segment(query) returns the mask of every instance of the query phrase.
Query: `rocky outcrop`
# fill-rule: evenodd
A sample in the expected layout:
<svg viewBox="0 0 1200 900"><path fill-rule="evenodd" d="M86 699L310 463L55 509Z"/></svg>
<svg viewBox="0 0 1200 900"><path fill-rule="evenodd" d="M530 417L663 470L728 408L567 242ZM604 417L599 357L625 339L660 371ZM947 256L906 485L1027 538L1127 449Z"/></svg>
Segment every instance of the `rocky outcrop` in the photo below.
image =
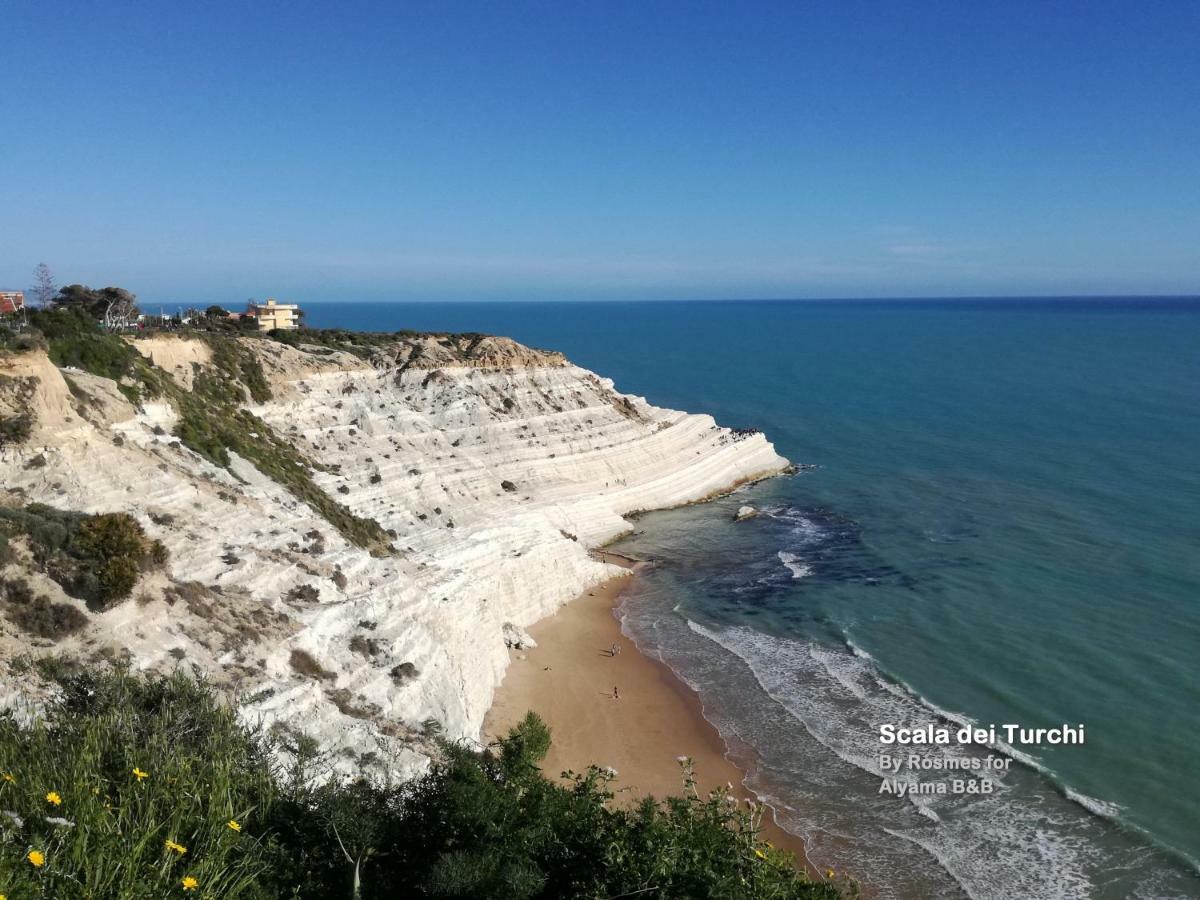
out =
<svg viewBox="0 0 1200 900"><path fill-rule="evenodd" d="M506 646L512 649L524 650L525 649L532 649L537 647L536 641L523 629L510 622L506 622L502 629L503 638Z"/></svg>
<svg viewBox="0 0 1200 900"><path fill-rule="evenodd" d="M421 335L399 341L346 348L286 345L259 339L238 339L260 364L273 399L246 405L260 422L311 461L313 483L358 517L379 523L391 542L391 553L373 555L346 539L327 519L270 475L233 452L225 469L189 449L172 434L178 413L168 397L132 406L108 380L77 373L75 391L42 353L0 360L0 372L34 378L39 417L26 444L0 449L0 471L10 502L39 502L85 512L128 511L171 552L167 574L139 588L136 600L92 617L90 628L57 650L128 657L139 668L192 666L240 692L249 718L311 736L354 766L368 763L403 778L423 767L429 733L475 739L513 646L531 646L523 629L619 569L588 552L629 529L625 514L695 501L787 466L762 435L737 436L708 417L658 408L552 353L530 349L503 338ZM138 347L186 388L210 364L207 351L177 337ZM29 651L28 640L0 623L0 657Z"/></svg>

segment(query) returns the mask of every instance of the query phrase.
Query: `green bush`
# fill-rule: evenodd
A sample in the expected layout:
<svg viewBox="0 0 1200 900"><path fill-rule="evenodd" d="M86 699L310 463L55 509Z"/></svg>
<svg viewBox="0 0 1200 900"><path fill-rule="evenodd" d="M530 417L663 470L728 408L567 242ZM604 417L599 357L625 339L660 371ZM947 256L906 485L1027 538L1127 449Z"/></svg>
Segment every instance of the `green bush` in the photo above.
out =
<svg viewBox="0 0 1200 900"><path fill-rule="evenodd" d="M118 380L132 373L138 352L118 336L98 334L76 338L68 338L50 341L49 354L52 361L60 367L72 366L103 377Z"/></svg>
<svg viewBox="0 0 1200 900"><path fill-rule="evenodd" d="M53 339L49 340L49 354L52 361L60 367L72 366L97 375L115 380L131 375L141 356L130 344L117 335L97 332L95 333Z"/></svg>
<svg viewBox="0 0 1200 900"><path fill-rule="evenodd" d="M0 532L9 536L24 534L28 539L35 564L59 584L68 593L100 609L106 609L129 596L141 575L148 570L166 564L168 553L162 542L149 539L135 519L124 513L88 515L37 504L22 507L0 507Z"/></svg>
<svg viewBox="0 0 1200 900"><path fill-rule="evenodd" d="M95 599L100 608L108 608L116 602L129 596L137 582L140 574L138 563L133 558L122 556L110 559L104 562L96 573L97 589Z"/></svg>
<svg viewBox="0 0 1200 900"><path fill-rule="evenodd" d="M126 513L92 515L81 522L75 536L75 541L82 553L94 558L128 556L139 556L144 552L146 541L142 527Z"/></svg>
<svg viewBox="0 0 1200 900"><path fill-rule="evenodd" d="M35 596L32 588L27 581L22 578L5 578L0 581L0 598L13 605L24 605L32 602Z"/></svg>
<svg viewBox="0 0 1200 900"><path fill-rule="evenodd" d="M28 321L31 328L39 332L48 340L75 339L100 333L97 321L82 308L65 306L50 310L32 309L27 310Z"/></svg>
<svg viewBox="0 0 1200 900"><path fill-rule="evenodd" d="M480 754L444 744L444 757L426 776L406 785L383 787L366 780L315 780L319 762L304 751L293 769L283 773L273 762L272 745L260 732L245 729L209 688L177 674L169 678L137 677L121 671L62 675L63 693L40 724L29 726L10 715L0 716L0 808L14 815L0 815L0 893L15 898L111 897L132 900L181 896L236 898L329 898L459 897L476 898L645 897L781 898L832 900L842 895L831 883L807 881L788 857L758 839L756 818L728 801L723 792L700 796L685 764L685 796L660 804L648 799L632 810L612 807L609 774L597 768L551 782L537 769L551 738L544 724L531 714L491 751Z"/></svg>

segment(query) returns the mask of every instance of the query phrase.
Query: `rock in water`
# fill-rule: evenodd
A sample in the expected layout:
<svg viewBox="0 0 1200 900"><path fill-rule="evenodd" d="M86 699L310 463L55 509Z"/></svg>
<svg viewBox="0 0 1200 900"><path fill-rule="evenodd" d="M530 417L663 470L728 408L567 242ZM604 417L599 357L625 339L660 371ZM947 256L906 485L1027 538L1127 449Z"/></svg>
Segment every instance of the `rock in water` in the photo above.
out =
<svg viewBox="0 0 1200 900"><path fill-rule="evenodd" d="M757 509L749 505L742 505L737 511L734 518L735 522L752 518L758 515L759 513Z"/></svg>

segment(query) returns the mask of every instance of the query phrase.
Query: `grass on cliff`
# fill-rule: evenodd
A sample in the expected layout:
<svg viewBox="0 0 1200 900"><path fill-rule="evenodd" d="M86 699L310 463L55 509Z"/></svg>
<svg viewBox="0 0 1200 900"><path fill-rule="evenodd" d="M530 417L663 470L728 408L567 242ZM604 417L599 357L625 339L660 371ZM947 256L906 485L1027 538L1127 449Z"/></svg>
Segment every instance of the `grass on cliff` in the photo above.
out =
<svg viewBox="0 0 1200 900"><path fill-rule="evenodd" d="M230 467L229 451L237 453L321 515L350 542L380 556L391 552L387 533L375 520L358 516L319 487L310 474L319 467L287 441L279 437L267 423L242 407L247 395L257 403L271 400L271 391L261 365L254 353L233 337L209 333L202 336L212 351L212 365L195 376L190 393L171 380L160 380L162 392L169 396L180 415L174 432L183 444L215 464L226 468Z"/></svg>
<svg viewBox="0 0 1200 900"><path fill-rule="evenodd" d="M807 880L785 855L759 840L754 816L719 794L700 797L689 783L683 796L660 804L647 799L633 810L612 808L608 775L596 768L564 780L548 781L537 768L550 743L549 730L532 714L494 748L480 754L450 744L426 776L405 785L385 788L367 781L313 781L311 761L282 772L263 733L246 729L209 688L179 675L161 679L109 671L64 677L61 698L33 726L0 715L0 894L14 899L104 897L146 900L174 897L267 898L371 898L414 897L512 898L604 897L839 898L852 888Z"/></svg>
<svg viewBox="0 0 1200 900"><path fill-rule="evenodd" d="M272 330L266 334L269 339L296 348L304 346L316 346L350 353L364 359L370 359L382 350L387 349L399 339L418 337L418 332L407 330L394 333L367 332L342 329L316 329L303 328L295 330Z"/></svg>

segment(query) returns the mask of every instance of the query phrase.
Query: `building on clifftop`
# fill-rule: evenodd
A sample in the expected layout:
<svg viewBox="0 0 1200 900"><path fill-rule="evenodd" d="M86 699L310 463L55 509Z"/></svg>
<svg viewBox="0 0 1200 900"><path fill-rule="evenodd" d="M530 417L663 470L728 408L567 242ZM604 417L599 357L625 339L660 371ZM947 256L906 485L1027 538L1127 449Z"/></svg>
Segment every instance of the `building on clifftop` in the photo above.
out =
<svg viewBox="0 0 1200 900"><path fill-rule="evenodd" d="M14 314L23 310L25 306L24 291L0 291L0 315Z"/></svg>
<svg viewBox="0 0 1200 900"><path fill-rule="evenodd" d="M284 330L293 330L299 327L303 314L298 305L294 304L280 304L274 298L269 298L263 303L249 302L246 315L256 317L259 331Z"/></svg>

